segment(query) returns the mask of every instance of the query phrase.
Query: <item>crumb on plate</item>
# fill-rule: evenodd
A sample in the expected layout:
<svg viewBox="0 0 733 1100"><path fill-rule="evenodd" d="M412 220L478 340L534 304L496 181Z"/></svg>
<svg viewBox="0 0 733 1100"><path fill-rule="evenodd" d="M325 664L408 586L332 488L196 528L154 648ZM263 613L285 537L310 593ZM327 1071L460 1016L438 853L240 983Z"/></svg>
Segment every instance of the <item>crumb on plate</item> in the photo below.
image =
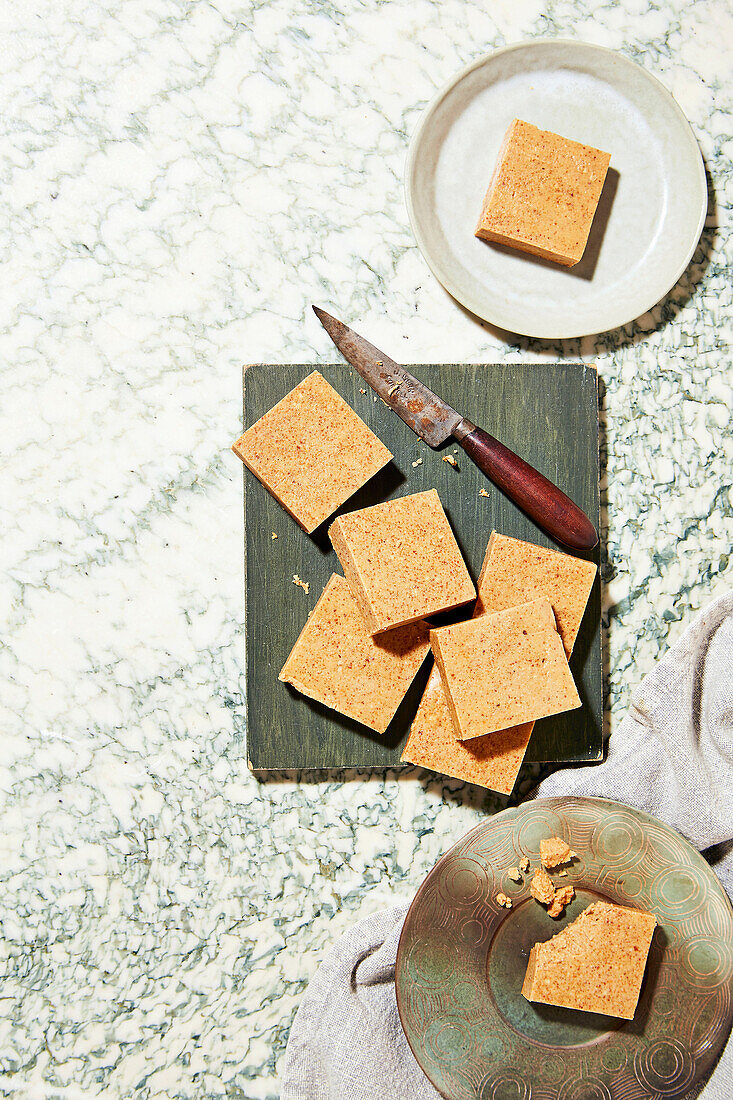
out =
<svg viewBox="0 0 733 1100"><path fill-rule="evenodd" d="M539 867L534 869L534 874L530 886L530 893L539 903L549 906L553 901L555 897L555 888L549 876L545 870Z"/></svg>
<svg viewBox="0 0 733 1100"><path fill-rule="evenodd" d="M540 840L540 857L542 865L547 869L552 869L558 867L563 864L569 863L572 859L578 856L563 839L556 836L546 839Z"/></svg>
<svg viewBox="0 0 733 1100"><path fill-rule="evenodd" d="M572 900L575 895L574 889L572 885L561 886L557 891L554 898L548 909L548 915L553 918L561 916L567 904Z"/></svg>

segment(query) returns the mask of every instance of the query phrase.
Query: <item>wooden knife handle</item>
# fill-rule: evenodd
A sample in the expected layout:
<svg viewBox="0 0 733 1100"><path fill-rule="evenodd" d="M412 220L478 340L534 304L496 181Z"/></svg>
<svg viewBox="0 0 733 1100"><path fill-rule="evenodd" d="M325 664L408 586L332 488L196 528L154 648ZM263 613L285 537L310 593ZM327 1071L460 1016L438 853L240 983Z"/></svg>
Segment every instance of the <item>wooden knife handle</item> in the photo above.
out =
<svg viewBox="0 0 733 1100"><path fill-rule="evenodd" d="M598 543L598 535L589 518L565 493L525 461L484 430L464 420L454 436L461 446L482 471L547 533L570 548L586 552Z"/></svg>

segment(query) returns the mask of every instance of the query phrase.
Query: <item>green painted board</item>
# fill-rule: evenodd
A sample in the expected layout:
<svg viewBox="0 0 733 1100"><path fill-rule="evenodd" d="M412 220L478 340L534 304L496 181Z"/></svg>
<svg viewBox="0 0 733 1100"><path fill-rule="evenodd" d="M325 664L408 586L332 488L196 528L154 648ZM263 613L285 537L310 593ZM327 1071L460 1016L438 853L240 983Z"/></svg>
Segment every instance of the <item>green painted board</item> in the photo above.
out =
<svg viewBox="0 0 733 1100"><path fill-rule="evenodd" d="M278 673L332 572L342 572L327 535L332 516L311 537L302 531L250 472L245 469L246 674L248 758L252 771L396 766L430 668L428 660L385 735L379 735L303 696L278 680ZM421 365L407 368L461 412L513 448L569 494L599 526L598 390L596 369L589 365L548 363L536 365ZM347 512L389 498L436 487L474 579L478 577L490 530L550 546L556 546L475 467L452 440L435 452L416 437L390 409L373 396L359 376L345 365L253 365L244 370L245 427L249 427L312 370L317 368L390 449L396 458L340 509ZM602 754L602 691L600 625L600 584L596 582L570 664L584 705L581 709L537 722L528 748L527 761L595 761ZM292 583L293 573L309 583L309 594ZM455 469L441 458L456 451L460 469Z"/></svg>

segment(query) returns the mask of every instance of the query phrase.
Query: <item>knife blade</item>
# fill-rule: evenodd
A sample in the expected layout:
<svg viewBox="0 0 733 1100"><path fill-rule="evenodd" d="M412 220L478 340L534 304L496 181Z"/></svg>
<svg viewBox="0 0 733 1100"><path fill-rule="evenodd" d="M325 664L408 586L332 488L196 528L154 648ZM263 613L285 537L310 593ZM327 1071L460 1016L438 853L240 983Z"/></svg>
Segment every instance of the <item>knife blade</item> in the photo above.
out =
<svg viewBox="0 0 733 1100"><path fill-rule="evenodd" d="M451 435L488 478L552 537L574 550L589 551L598 543L598 535L590 519L562 490L498 440L461 415L403 367L340 321L313 304L314 312L335 345L379 397L422 439L433 448L439 447Z"/></svg>
<svg viewBox="0 0 733 1100"><path fill-rule="evenodd" d="M433 448L437 448L451 436L462 420L461 416L431 390L398 364L341 322L314 305L313 310L337 348L385 403L421 438Z"/></svg>

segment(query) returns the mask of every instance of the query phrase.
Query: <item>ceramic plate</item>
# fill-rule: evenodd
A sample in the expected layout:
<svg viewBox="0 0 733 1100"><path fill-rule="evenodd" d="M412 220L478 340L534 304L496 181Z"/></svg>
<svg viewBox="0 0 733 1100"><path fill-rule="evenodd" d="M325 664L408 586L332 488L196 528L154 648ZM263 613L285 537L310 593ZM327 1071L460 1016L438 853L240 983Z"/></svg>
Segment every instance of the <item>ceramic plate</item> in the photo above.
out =
<svg viewBox="0 0 733 1100"><path fill-rule="evenodd" d="M681 1097L711 1068L732 1026L733 912L724 890L703 858L675 831L647 815L610 800L554 797L503 811L475 829L445 855L427 877L410 907L400 940L396 966L397 1001L403 1028L419 1065L439 1092L450 1100L634 1100ZM635 1018L629 1021L531 1003L520 995L529 952L535 941L549 939L597 898L652 911L658 920ZM577 895L560 920L554 920L529 896L529 875L517 885L505 873L526 855L537 866L540 838L561 835L580 856L558 882L574 884ZM511 911L499 907L494 898L502 891L514 901Z"/></svg>
<svg viewBox="0 0 733 1100"><path fill-rule="evenodd" d="M675 101L658 80L617 52L575 42L543 40L502 49L477 61L459 75L428 107L412 140L405 173L408 212L417 243L433 273L459 302L483 319L512 332L540 338L564 338L596 333L623 325L650 309L674 286L692 258L707 212L707 186L702 158L690 126ZM505 131L515 117L611 153L610 168L582 261L571 269L475 238L474 232Z"/></svg>

